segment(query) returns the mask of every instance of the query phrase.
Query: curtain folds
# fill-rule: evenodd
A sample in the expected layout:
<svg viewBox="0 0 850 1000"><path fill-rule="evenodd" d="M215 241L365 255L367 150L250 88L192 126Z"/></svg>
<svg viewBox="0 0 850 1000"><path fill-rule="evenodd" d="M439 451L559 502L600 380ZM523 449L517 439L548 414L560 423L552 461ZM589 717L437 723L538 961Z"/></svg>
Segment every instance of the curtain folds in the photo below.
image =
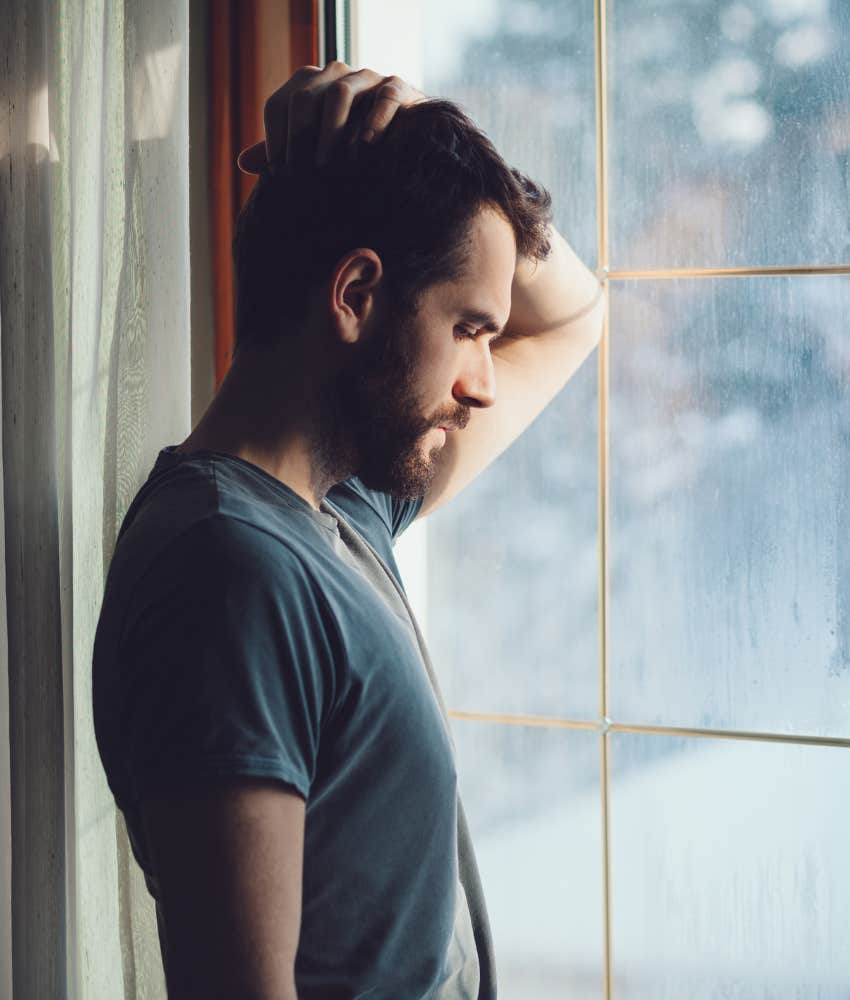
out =
<svg viewBox="0 0 850 1000"><path fill-rule="evenodd" d="M0 574L0 620L5 613L8 644L0 653L0 996L21 999L67 996L73 1000L165 998L154 910L100 765L91 716L91 651L105 576L120 521L163 444L183 439L190 425L188 147L188 0L151 4L135 0L6 0L0 31L0 331L4 572Z"/></svg>

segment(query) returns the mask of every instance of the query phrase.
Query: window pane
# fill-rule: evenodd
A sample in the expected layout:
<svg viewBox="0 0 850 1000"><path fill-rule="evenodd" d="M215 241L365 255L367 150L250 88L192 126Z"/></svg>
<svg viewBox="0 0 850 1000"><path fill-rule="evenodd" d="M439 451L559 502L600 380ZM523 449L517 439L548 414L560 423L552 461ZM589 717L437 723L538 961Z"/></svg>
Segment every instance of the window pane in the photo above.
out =
<svg viewBox="0 0 850 1000"><path fill-rule="evenodd" d="M589 361L529 430L472 485L428 518L428 643L449 708L596 718L599 710L598 583L599 579L595 364Z"/></svg>
<svg viewBox="0 0 850 1000"><path fill-rule="evenodd" d="M846 735L850 694L850 358L847 322L850 309L850 277L703 278L698 280L618 283L611 294L611 612L610 616L611 714L616 720L741 729Z"/></svg>
<svg viewBox="0 0 850 1000"><path fill-rule="evenodd" d="M596 266L596 178L594 18L593 3L540 3L511 0L431 0L404 4L393 0L370 0L357 4L355 63L387 74L396 73L420 87L427 95L457 100L490 137L507 162L541 182L553 195L556 223L588 266Z"/></svg>
<svg viewBox="0 0 850 1000"><path fill-rule="evenodd" d="M612 882L613 996L618 1000L715 1000L722 997L738 1000L836 1000L850 992L850 953L845 936L850 922L850 867L846 847L850 819L845 796L850 751L843 749L612 734L611 860Z"/></svg>
<svg viewBox="0 0 850 1000"><path fill-rule="evenodd" d="M453 733L457 748L460 786L476 852L493 933L500 996L508 1000L602 1000L603 964L602 879L599 737L593 733L558 729L453 721Z"/></svg>
<svg viewBox="0 0 850 1000"><path fill-rule="evenodd" d="M400 565L410 588L450 708L596 718L599 708L597 372L591 359L541 417L478 481L425 521L427 555L413 551L421 536L402 542ZM596 260L596 173L593 4L542 4L476 0L465 5L449 0L402 5L391 0L371 0L357 6L357 65L403 76L431 95L457 100L490 137L506 160L546 186L552 193L556 224L588 265Z"/></svg>
<svg viewBox="0 0 850 1000"><path fill-rule="evenodd" d="M609 0L608 38L610 247L612 267L621 269L789 264L837 264L850 262L850 229L847 209L850 180L850 94L846 81L850 56L850 5L844 0L762 0L721 3L708 0Z"/></svg>

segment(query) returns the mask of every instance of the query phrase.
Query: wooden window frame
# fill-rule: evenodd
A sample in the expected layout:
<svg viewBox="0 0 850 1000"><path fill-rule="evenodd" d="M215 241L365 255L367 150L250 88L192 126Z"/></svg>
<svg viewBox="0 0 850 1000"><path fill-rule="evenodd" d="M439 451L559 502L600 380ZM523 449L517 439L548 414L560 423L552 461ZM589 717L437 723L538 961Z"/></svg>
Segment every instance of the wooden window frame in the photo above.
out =
<svg viewBox="0 0 850 1000"><path fill-rule="evenodd" d="M208 50L209 200L211 252L211 291L214 327L214 374L216 391L223 380L232 360L235 326L235 295L232 260L232 244L236 218L256 179L241 172L235 164L239 151L263 137L263 101L300 66L319 64L319 0L210 0L208 11Z"/></svg>

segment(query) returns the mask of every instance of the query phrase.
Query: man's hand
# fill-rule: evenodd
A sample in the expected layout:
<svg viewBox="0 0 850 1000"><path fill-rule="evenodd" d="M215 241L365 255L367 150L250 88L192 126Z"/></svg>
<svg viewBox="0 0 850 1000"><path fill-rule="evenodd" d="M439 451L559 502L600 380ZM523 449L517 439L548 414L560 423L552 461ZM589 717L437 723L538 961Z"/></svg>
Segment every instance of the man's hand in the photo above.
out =
<svg viewBox="0 0 850 1000"><path fill-rule="evenodd" d="M312 154L317 164L325 163L349 118L353 107L366 102L365 114L357 137L366 142L374 141L389 124L399 107L414 104L427 99L425 95L397 76L384 77L369 69L354 70L345 63L334 61L325 67L305 66L298 69L287 82L268 98L264 107L265 140L243 150L238 159L238 165L245 173L257 173L280 162L290 165ZM318 140L314 149L312 141L318 130Z"/></svg>

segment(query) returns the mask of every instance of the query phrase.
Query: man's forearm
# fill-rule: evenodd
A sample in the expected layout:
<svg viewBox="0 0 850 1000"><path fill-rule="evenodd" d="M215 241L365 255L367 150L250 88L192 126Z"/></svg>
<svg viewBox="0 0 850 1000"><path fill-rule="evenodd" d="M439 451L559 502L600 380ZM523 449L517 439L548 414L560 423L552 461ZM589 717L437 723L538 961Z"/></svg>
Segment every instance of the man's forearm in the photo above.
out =
<svg viewBox="0 0 850 1000"><path fill-rule="evenodd" d="M598 279L582 262L564 238L553 226L549 229L551 252L546 260L534 262L522 257L518 261L512 288L511 312L503 336L492 348L502 356L509 356L513 342L531 337L561 338L566 334L572 339L598 341L602 327L601 288Z"/></svg>

